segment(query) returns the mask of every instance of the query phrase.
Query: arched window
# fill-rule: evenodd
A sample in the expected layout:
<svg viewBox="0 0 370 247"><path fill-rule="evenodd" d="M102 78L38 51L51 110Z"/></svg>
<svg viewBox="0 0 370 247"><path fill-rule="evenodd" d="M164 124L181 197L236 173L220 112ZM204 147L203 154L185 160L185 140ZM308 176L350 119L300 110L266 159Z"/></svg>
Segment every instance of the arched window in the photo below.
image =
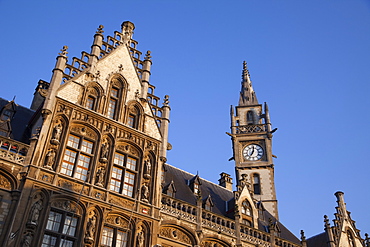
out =
<svg viewBox="0 0 370 247"><path fill-rule="evenodd" d="M57 209L52 208L49 213L45 231L43 236L42 247L55 246L69 246L71 247L76 245L77 239L77 232L79 228L79 219L76 214L75 214Z"/></svg>
<svg viewBox="0 0 370 247"><path fill-rule="evenodd" d="M116 119L115 118L117 114L118 102L119 93L119 89L115 87L112 87L110 93L110 95L108 107L108 117L114 119Z"/></svg>
<svg viewBox="0 0 370 247"><path fill-rule="evenodd" d="M136 179L136 173L138 163L138 159L127 154L119 152L116 152L114 158L112 171L111 175L110 186L110 190L120 193L127 196L134 197L134 190Z"/></svg>
<svg viewBox="0 0 370 247"><path fill-rule="evenodd" d="M105 221L105 225L103 226L100 244L99 246L104 247L121 247L134 246L130 244L132 240L132 234L130 234L131 230L126 227L131 226L131 225L125 218L118 215L108 215Z"/></svg>
<svg viewBox="0 0 370 247"><path fill-rule="evenodd" d="M247 200L244 200L242 204L241 209L242 214L249 216L252 216L252 208L250 204Z"/></svg>
<svg viewBox="0 0 370 247"><path fill-rule="evenodd" d="M91 110L95 110L96 102L96 98L90 95L87 98L86 103L86 107Z"/></svg>
<svg viewBox="0 0 370 247"><path fill-rule="evenodd" d="M119 120L120 116L120 112L123 96L124 98L124 83L122 78L116 77L117 78L113 78L111 82L111 86L109 90L108 99L107 112L107 116L112 119Z"/></svg>
<svg viewBox="0 0 370 247"><path fill-rule="evenodd" d="M348 242L350 247L355 247L356 245L355 246L355 241L353 237L352 233L349 229L347 232Z"/></svg>
<svg viewBox="0 0 370 247"><path fill-rule="evenodd" d="M127 125L132 128L138 129L139 128L140 112L140 111L137 106L131 106L129 109L129 111L127 121Z"/></svg>
<svg viewBox="0 0 370 247"><path fill-rule="evenodd" d="M127 232L122 229L105 226L104 227L102 232L101 245L101 246L117 247L126 247L127 245L128 239Z"/></svg>
<svg viewBox="0 0 370 247"><path fill-rule="evenodd" d="M255 173L254 175L253 173L253 188L254 194L260 195L261 193L261 187L260 178L259 174Z"/></svg>
<svg viewBox="0 0 370 247"><path fill-rule="evenodd" d="M250 125L257 124L256 119L255 112L251 110L247 112L247 124Z"/></svg>
<svg viewBox="0 0 370 247"><path fill-rule="evenodd" d="M67 175L80 180L86 181L91 162L93 157L94 143L93 141L77 135L73 134L69 134L67 142L67 147L66 147L60 171L60 173Z"/></svg>

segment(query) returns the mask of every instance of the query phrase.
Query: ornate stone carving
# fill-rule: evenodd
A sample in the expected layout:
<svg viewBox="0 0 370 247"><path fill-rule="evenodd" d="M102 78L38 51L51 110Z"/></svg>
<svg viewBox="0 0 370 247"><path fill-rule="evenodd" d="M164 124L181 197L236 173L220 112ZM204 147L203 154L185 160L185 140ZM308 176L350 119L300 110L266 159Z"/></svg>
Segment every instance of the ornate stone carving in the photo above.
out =
<svg viewBox="0 0 370 247"><path fill-rule="evenodd" d="M151 176L151 163L149 158L145 160L144 163L144 178L149 179Z"/></svg>
<svg viewBox="0 0 370 247"><path fill-rule="evenodd" d="M161 235L167 238L177 240L177 241L182 242L188 244L192 244L192 243L189 237L183 232L175 228L171 227L164 227L160 229L160 235Z"/></svg>
<svg viewBox="0 0 370 247"><path fill-rule="evenodd" d="M22 247L31 247L31 243L32 243L33 236L31 232L29 232L25 234L22 240Z"/></svg>
<svg viewBox="0 0 370 247"><path fill-rule="evenodd" d="M94 212L89 213L91 214L87 221L86 229L85 242L87 239L87 242L93 241L95 237L94 235L95 235L97 219Z"/></svg>
<svg viewBox="0 0 370 247"><path fill-rule="evenodd" d="M52 179L55 177L52 175L44 172L40 172L39 177L38 175L38 179L46 182L52 182Z"/></svg>
<svg viewBox="0 0 370 247"><path fill-rule="evenodd" d="M65 211L73 213L77 213L80 214L79 210L75 202L71 202L70 200L59 200L57 201L53 201L51 204L52 207L61 209Z"/></svg>
<svg viewBox="0 0 370 247"><path fill-rule="evenodd" d="M54 126L52 134L52 137L50 141L52 144L59 145L60 143L60 139L63 129L63 127L60 121L57 121L57 124Z"/></svg>
<svg viewBox="0 0 370 247"><path fill-rule="evenodd" d="M134 207L134 203L129 201L122 198L110 196L109 199L109 203L113 203L113 204L127 208L133 209L132 208Z"/></svg>
<svg viewBox="0 0 370 247"><path fill-rule="evenodd" d="M55 162L56 152L54 149L50 149L46 155L45 160L44 168L51 170L53 170L53 166Z"/></svg>
<svg viewBox="0 0 370 247"><path fill-rule="evenodd" d="M88 128L84 126L73 126L71 129L71 131L81 135L83 135L95 140L96 140L97 136L95 132Z"/></svg>
<svg viewBox="0 0 370 247"><path fill-rule="evenodd" d="M96 190L94 190L92 194L95 198L102 200L105 200L106 196L107 195L103 192Z"/></svg>
<svg viewBox="0 0 370 247"><path fill-rule="evenodd" d="M108 161L108 157L110 149L110 145L108 141L107 140L101 145L101 149L100 162L105 163Z"/></svg>
<svg viewBox="0 0 370 247"><path fill-rule="evenodd" d="M12 188L11 189L11 184L9 180L5 177L2 175L0 175L0 188L5 188L3 189L11 190Z"/></svg>
<svg viewBox="0 0 370 247"><path fill-rule="evenodd" d="M83 186L79 184L71 182L71 181L60 179L58 182L58 186L62 187L66 189L80 193L82 189L82 193L86 195L88 194L88 188L84 187L83 189Z"/></svg>
<svg viewBox="0 0 370 247"><path fill-rule="evenodd" d="M128 224L128 222L126 220L119 216L114 215L110 215L106 218L105 222L111 225L118 226L119 226L123 228L127 228Z"/></svg>
<svg viewBox="0 0 370 247"><path fill-rule="evenodd" d="M104 186L105 174L106 171L104 166L102 166L98 168L96 176L96 185L102 187Z"/></svg>
<svg viewBox="0 0 370 247"><path fill-rule="evenodd" d="M143 202L147 202L147 203L149 202L150 190L149 191L148 183L144 183L142 186L141 191L141 199Z"/></svg>
<svg viewBox="0 0 370 247"><path fill-rule="evenodd" d="M144 230L142 226L139 226L139 227L136 237L136 246L139 247L144 247L144 243L145 239L144 234L145 236Z"/></svg>
<svg viewBox="0 0 370 247"><path fill-rule="evenodd" d="M32 206L29 216L28 224L37 226L38 225L38 221L40 214L40 213L43 208L42 203L43 205L43 201L40 199L41 200L37 200Z"/></svg>

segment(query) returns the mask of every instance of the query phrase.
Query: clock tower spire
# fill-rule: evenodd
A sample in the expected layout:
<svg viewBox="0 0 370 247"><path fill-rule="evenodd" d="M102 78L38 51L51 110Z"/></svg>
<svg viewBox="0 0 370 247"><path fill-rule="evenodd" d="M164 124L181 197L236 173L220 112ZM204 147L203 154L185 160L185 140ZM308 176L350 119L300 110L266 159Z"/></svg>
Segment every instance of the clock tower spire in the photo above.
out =
<svg viewBox="0 0 370 247"><path fill-rule="evenodd" d="M236 170L236 176L239 188L244 183L240 182L248 179L253 199L257 202L262 202L265 208L278 220L278 215L276 195L274 181L274 170L272 150L272 136L271 125L268 107L266 103L263 105L258 103L255 91L253 89L252 84L246 62L243 65L241 88L238 107L231 106L231 126L233 150Z"/></svg>
<svg viewBox="0 0 370 247"><path fill-rule="evenodd" d="M250 79L250 75L248 70L246 61L243 62L242 83L241 81L242 86L240 94L239 105L240 106L253 105L258 104L258 101L255 93L253 89L251 80Z"/></svg>

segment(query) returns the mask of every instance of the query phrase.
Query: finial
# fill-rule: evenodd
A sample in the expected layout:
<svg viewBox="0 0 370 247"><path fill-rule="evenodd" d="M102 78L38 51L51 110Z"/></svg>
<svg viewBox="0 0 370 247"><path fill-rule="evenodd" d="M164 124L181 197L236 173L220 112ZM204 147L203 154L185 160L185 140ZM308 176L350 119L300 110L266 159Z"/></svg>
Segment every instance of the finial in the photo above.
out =
<svg viewBox="0 0 370 247"><path fill-rule="evenodd" d="M302 230L300 231L301 237L301 241L305 241L306 239L304 232L304 230Z"/></svg>
<svg viewBox="0 0 370 247"><path fill-rule="evenodd" d="M331 228L330 227L330 225L329 220L327 215L324 215L325 229Z"/></svg>
<svg viewBox="0 0 370 247"><path fill-rule="evenodd" d="M97 29L96 33L98 34L102 34L105 32L103 30L104 26L103 25L99 25L99 27Z"/></svg>
<svg viewBox="0 0 370 247"><path fill-rule="evenodd" d="M60 50L61 52L59 54L60 56L67 57L68 51L67 53L68 46L62 46L64 47Z"/></svg>
<svg viewBox="0 0 370 247"><path fill-rule="evenodd" d="M366 247L370 247L370 239L368 233L365 233L365 239Z"/></svg>
<svg viewBox="0 0 370 247"><path fill-rule="evenodd" d="M151 52L152 51L148 50L145 56L145 60L149 60L150 61L152 57L151 58L151 54L150 56Z"/></svg>
<svg viewBox="0 0 370 247"><path fill-rule="evenodd" d="M164 101L163 104L164 106L168 106L169 104L169 95L165 95Z"/></svg>
<svg viewBox="0 0 370 247"><path fill-rule="evenodd" d="M12 100L12 102L15 102L16 96L15 94Z"/></svg>

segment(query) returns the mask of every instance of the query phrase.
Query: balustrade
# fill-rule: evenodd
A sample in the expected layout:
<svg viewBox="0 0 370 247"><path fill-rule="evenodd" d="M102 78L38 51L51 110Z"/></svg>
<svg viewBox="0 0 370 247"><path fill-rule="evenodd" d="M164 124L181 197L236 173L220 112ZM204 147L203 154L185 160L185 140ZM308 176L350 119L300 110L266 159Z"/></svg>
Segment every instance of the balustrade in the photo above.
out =
<svg viewBox="0 0 370 247"><path fill-rule="evenodd" d="M29 150L29 145L7 138L0 136L0 158L1 158L21 164L24 164L25 158L27 154L28 148Z"/></svg>
<svg viewBox="0 0 370 247"><path fill-rule="evenodd" d="M183 220L186 220L192 222L196 222L196 207L192 206L191 205L184 202L178 200L174 200L173 198L165 196L162 195L162 202L161 211L165 213L169 214L175 217L179 217Z"/></svg>
<svg viewBox="0 0 370 247"><path fill-rule="evenodd" d="M267 131L267 125L265 124L258 124L256 125L248 125L238 126L234 126L236 129L236 134L252 133L265 132Z"/></svg>

